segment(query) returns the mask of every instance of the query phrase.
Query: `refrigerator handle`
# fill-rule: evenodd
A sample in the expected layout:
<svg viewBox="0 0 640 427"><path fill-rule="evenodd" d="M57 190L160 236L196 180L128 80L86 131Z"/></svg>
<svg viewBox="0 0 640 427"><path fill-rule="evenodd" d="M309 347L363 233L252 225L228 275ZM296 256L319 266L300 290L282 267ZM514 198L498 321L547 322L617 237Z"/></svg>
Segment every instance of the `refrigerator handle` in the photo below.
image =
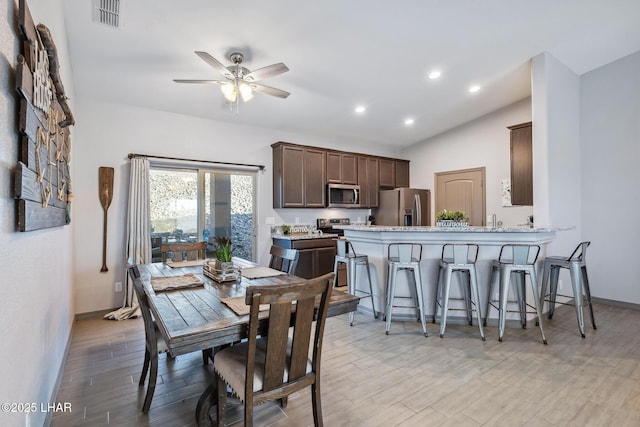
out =
<svg viewBox="0 0 640 427"><path fill-rule="evenodd" d="M414 198L414 213L416 217L414 223L415 225L420 226L422 225L421 221L422 217L421 206L421 199L419 194L416 194Z"/></svg>

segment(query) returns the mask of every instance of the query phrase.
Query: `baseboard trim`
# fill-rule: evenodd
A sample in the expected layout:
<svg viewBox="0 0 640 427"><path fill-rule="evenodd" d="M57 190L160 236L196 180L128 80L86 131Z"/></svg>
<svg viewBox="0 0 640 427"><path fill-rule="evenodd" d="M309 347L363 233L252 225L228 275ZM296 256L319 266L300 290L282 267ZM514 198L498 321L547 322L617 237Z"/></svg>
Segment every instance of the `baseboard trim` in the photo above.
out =
<svg viewBox="0 0 640 427"><path fill-rule="evenodd" d="M70 348L74 330L75 326L75 320L72 322L64 352L62 362L59 367L58 372L54 386L50 397L49 402L57 402L57 398L63 377ZM43 425L43 426L48 427L51 425L53 415L55 411L47 411Z"/></svg>
<svg viewBox="0 0 640 427"><path fill-rule="evenodd" d="M605 304L613 306L631 309L636 310L640 310L640 304L621 301L613 300L602 298L592 296L592 302L597 303Z"/></svg>
<svg viewBox="0 0 640 427"><path fill-rule="evenodd" d="M117 308L105 309L91 312L79 313L75 315L75 320L79 320L95 318L104 318L104 315L111 312L116 310L121 307L115 307Z"/></svg>

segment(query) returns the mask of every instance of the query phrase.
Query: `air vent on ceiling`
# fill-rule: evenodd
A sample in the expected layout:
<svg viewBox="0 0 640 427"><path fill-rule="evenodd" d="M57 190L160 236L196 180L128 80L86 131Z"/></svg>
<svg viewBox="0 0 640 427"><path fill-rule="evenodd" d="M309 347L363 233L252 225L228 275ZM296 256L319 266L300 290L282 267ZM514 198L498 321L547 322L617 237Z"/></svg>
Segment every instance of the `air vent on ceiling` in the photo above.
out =
<svg viewBox="0 0 640 427"><path fill-rule="evenodd" d="M120 15L122 0L93 0L94 10L94 21L116 28L120 28L121 24L121 19Z"/></svg>

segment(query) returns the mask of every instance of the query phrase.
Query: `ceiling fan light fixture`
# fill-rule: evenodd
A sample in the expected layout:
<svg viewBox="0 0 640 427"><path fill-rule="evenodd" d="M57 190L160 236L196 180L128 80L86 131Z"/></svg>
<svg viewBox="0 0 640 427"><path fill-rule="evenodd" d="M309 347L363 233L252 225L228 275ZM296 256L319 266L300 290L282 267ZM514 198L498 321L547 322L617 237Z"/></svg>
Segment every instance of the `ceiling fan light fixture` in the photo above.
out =
<svg viewBox="0 0 640 427"><path fill-rule="evenodd" d="M250 101L253 97L253 91L249 84L244 83L240 83L239 87L239 91L242 98L243 102L247 102Z"/></svg>
<svg viewBox="0 0 640 427"><path fill-rule="evenodd" d="M232 103L236 102L237 98L237 91L235 86L233 83L229 82L221 86L221 90L225 99L229 102Z"/></svg>

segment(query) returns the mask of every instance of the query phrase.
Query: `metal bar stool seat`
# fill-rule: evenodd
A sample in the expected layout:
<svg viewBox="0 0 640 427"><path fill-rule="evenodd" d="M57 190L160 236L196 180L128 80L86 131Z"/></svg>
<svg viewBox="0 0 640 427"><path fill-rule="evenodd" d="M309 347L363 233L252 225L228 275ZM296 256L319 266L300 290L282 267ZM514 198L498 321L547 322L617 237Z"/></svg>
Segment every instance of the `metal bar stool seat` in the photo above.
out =
<svg viewBox="0 0 640 427"><path fill-rule="evenodd" d="M484 325L489 315L491 307L499 309L499 342L503 337L505 328L508 303L515 302L508 299L512 273L515 273L516 281L516 289L518 308L520 315L522 327L526 328L527 307L534 308L538 319L537 323L539 327L543 343L547 344L542 325L541 307L535 270L535 266L540 250L539 245L507 244L501 247L499 258L493 261ZM526 278L528 274L534 298L535 307L526 303ZM497 280L499 284L499 298L497 307L492 297ZM512 258L507 258L510 254Z"/></svg>
<svg viewBox="0 0 640 427"><path fill-rule="evenodd" d="M428 336L424 310L424 300L423 296L420 263L422 255L422 245L417 243L393 243L388 245L388 269L387 288L385 318L385 333L389 335L393 307L416 308L418 315L418 321L421 321L424 337ZM409 275L410 279L409 289L415 295L407 297L395 297L396 279L399 270L412 271ZM413 298L415 306L393 306L394 298Z"/></svg>
<svg viewBox="0 0 640 427"><path fill-rule="evenodd" d="M586 302L589 308L590 316L593 329L597 329L594 318L586 264L586 251L591 242L585 241L580 243L569 257L564 257L552 256L545 259L544 263L540 305L542 307L545 301L550 302L549 307L548 318L551 319L554 313L556 302L556 296L559 295L563 297L570 298L568 295L562 295L557 293L558 283L560 268L565 268L569 270L570 274L573 292L573 303L559 302L557 304L573 305L575 309L579 328L582 338L585 338L583 308L585 296ZM550 292L546 292L550 284Z"/></svg>
<svg viewBox="0 0 640 427"><path fill-rule="evenodd" d="M345 238L336 239L336 254L334 264L334 288L337 284L338 280L338 265L343 262L346 266L348 293L352 295L356 295L356 293L362 293L371 298L371 301L374 318L377 319L377 314L375 306L372 283L369 267L368 256L361 254L357 254L354 249L352 244ZM369 292L357 288L357 266L364 266L366 271L369 285ZM349 322L352 327L354 318L354 311L349 312Z"/></svg>
<svg viewBox="0 0 640 427"><path fill-rule="evenodd" d="M472 326L473 312L475 308L481 339L485 341L476 269L476 264L479 248L477 244L445 244L442 249L442 253L439 265L433 320L434 324L439 306L441 310L440 321L440 338L444 337L449 306L449 300L463 300L465 304L465 309L452 309L466 311L467 321ZM451 279L454 273L459 273L459 283L463 293L463 298L450 298Z"/></svg>

